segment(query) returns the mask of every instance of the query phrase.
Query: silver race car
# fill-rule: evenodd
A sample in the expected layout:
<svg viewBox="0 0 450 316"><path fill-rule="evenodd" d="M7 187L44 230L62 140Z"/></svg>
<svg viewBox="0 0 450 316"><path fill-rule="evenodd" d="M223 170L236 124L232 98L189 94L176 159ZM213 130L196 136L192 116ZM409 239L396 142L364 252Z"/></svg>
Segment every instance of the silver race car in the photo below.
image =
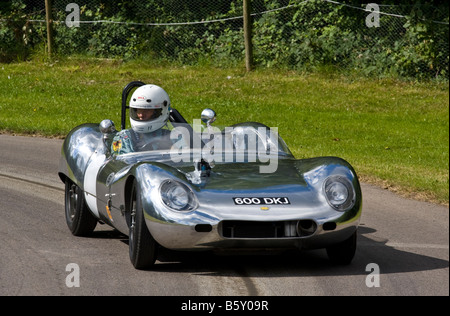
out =
<svg viewBox="0 0 450 316"><path fill-rule="evenodd" d="M118 132L111 120L105 120L98 124L84 124L73 129L65 139L60 160L59 178L65 183L65 214L68 227L76 237L92 234L98 222L107 224L129 237L129 253L132 264L138 269L149 269L156 262L159 247L175 250L182 250L289 249L293 248L306 249L326 248L330 260L339 264L349 264L354 256L357 243L357 233L362 207L361 188L356 174L351 165L342 159L334 157L322 157L296 160L275 129L256 122L238 124L222 128L214 126L215 112L209 108L202 112L201 119L188 124L177 110L164 103L161 107L167 107L168 119L156 135L143 144L124 132L127 113L133 111L128 104L130 92L145 86L142 82L133 82L125 87L122 96L122 131ZM133 150L122 152L118 150L127 141L134 145Z"/></svg>

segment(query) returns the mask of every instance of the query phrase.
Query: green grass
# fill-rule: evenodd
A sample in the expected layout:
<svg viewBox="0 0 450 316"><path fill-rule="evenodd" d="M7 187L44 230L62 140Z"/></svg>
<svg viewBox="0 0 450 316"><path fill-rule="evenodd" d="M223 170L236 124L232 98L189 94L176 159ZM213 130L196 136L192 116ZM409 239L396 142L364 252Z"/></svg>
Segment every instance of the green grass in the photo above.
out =
<svg viewBox="0 0 450 316"><path fill-rule="evenodd" d="M189 121L200 116L201 110L206 107L214 108L218 115L217 125L233 124L244 121L257 121L277 128L297 158L329 155L342 157L353 165L363 181L375 183L413 197L448 204L449 196L449 83L418 83L389 79L370 79L352 75L342 75L332 72L305 74L284 70L260 70L250 73L241 68L223 69L205 66L190 67L156 64L146 61L123 62L111 60L66 59L51 63L33 62L0 65L0 131L49 136L64 136L75 126L87 122L98 122L108 117L120 125L121 90L129 81L139 80L160 85L170 93L172 103Z"/></svg>

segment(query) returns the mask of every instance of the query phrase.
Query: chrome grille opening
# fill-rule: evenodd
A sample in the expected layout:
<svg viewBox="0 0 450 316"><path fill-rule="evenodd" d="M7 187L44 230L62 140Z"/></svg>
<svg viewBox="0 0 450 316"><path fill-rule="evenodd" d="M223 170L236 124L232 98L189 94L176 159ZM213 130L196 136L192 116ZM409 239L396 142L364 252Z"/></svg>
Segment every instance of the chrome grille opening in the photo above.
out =
<svg viewBox="0 0 450 316"><path fill-rule="evenodd" d="M221 233L224 238L251 238L255 239L262 238L281 238L304 237L306 234L298 229L299 223L305 221L271 221L267 222L251 221L223 221L221 224ZM313 234L316 228L315 222L312 230L309 231L308 236ZM312 220L307 222L313 222Z"/></svg>

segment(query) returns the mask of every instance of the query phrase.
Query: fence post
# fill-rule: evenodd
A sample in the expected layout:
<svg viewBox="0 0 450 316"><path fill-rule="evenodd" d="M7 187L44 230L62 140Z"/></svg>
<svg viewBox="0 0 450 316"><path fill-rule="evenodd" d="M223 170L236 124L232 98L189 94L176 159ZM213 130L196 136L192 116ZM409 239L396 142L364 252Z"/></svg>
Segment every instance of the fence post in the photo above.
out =
<svg viewBox="0 0 450 316"><path fill-rule="evenodd" d="M50 0L45 0L46 18L47 34L48 56L51 57L53 52L53 29L52 10L52 1Z"/></svg>
<svg viewBox="0 0 450 316"><path fill-rule="evenodd" d="M243 0L243 17L244 21L243 25L244 31L245 53L245 59L246 67L247 71L253 71L253 56L252 33L252 28L251 5L251 0Z"/></svg>

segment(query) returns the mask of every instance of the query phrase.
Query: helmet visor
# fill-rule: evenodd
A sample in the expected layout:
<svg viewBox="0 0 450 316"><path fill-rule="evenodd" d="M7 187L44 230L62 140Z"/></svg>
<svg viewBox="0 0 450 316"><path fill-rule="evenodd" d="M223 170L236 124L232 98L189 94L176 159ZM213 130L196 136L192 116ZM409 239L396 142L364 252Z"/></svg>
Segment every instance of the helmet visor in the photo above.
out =
<svg viewBox="0 0 450 316"><path fill-rule="evenodd" d="M134 121L148 122L156 119L160 117L162 113L162 109L144 109L130 108L130 115L131 119L136 120Z"/></svg>

